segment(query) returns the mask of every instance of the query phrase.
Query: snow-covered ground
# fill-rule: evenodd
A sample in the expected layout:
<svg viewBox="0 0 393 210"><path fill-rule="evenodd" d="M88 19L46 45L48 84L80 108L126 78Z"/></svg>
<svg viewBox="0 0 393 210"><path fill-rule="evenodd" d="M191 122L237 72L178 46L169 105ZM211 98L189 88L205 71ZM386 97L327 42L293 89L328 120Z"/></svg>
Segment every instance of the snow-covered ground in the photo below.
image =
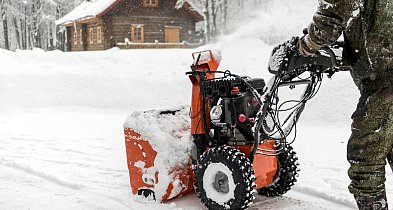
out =
<svg viewBox="0 0 393 210"><path fill-rule="evenodd" d="M66 53L60 52L24 51L14 52L0 51L0 140L0 210L29 209L33 210L52 209L183 209L191 210L204 209L194 193L164 204L146 202L131 196L122 126L126 117L133 111L175 107L189 104L191 87L188 78L184 75L192 61L191 54L194 50L119 50L114 49L106 51ZM355 203L347 190L348 180L346 173L348 166L346 159L346 143L350 133L350 116L356 105L358 93L348 73L341 73L333 76L332 81L326 78L318 95L308 103L298 127L298 137L294 145L299 157L301 172L297 183L290 192L281 197L273 198L258 196L250 209L355 209ZM262 13L253 21L240 27L239 33L223 38L221 43L196 50L213 47L222 50L223 60L220 69L228 69L239 74L270 79L266 68L271 49L279 34L298 34L311 18L312 10L300 15L294 13L299 6L293 7L282 7L280 11L291 21L286 23L281 17L274 21L280 14L274 10ZM388 198L393 198L393 174L388 168L387 173ZM303 1L307 8L314 8L314 4ZM279 27L280 23L288 27Z"/></svg>

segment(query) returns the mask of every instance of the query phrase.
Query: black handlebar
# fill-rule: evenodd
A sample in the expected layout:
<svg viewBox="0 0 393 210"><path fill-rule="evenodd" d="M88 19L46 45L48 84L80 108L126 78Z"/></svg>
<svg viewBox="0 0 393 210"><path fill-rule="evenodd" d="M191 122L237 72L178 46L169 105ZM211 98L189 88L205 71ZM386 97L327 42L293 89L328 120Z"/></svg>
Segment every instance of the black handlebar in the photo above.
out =
<svg viewBox="0 0 393 210"><path fill-rule="evenodd" d="M315 56L311 56L307 57L297 54L292 56L289 60L288 65L285 71L281 72L281 79L286 80L290 80L298 76L306 71L311 71L315 72L316 71L320 73L328 73L330 76L339 71L348 71L352 68L348 66L344 66L336 59L339 58L332 49L338 49L343 47L344 42L337 42L332 45L328 47L324 47L320 49L319 53Z"/></svg>

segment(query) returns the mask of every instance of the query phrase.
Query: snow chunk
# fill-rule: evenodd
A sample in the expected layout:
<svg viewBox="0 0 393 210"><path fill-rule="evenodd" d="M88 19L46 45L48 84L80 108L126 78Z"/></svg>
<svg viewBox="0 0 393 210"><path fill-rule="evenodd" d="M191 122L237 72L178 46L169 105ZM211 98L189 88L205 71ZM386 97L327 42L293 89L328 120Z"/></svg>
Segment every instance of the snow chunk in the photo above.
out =
<svg viewBox="0 0 393 210"><path fill-rule="evenodd" d="M286 46L282 45L281 44L272 55L269 59L269 61L268 65L270 69L270 71L278 72L281 67L282 64L286 58Z"/></svg>
<svg viewBox="0 0 393 210"><path fill-rule="evenodd" d="M206 64L212 60L212 59L216 60L217 63L220 63L222 59L222 56L221 51L213 49L213 50L208 51L204 51L200 53L200 56L197 54L194 59L193 62L193 63L195 66L198 59L198 64L198 65L205 64ZM199 61L198 58L198 56L199 57Z"/></svg>
<svg viewBox="0 0 393 210"><path fill-rule="evenodd" d="M166 193L167 187L171 182L174 185L169 199L178 195L187 186L183 186L178 179L177 169L188 169L191 161L191 149L193 144L192 137L190 133L190 128L189 107L183 107L169 110L177 110L174 112L165 110L137 111L131 114L126 120L124 124L124 128L130 128L141 135L142 139L134 139L137 140L147 140L152 147L157 153L157 155L154 161L154 166L144 170L143 178L151 184L155 183L154 190L156 198L159 202ZM158 172L158 180L154 181L156 172ZM142 166L142 164L137 162L134 166Z"/></svg>
<svg viewBox="0 0 393 210"><path fill-rule="evenodd" d="M176 207L176 203L172 202L174 203L172 203L169 205L169 209L175 209Z"/></svg>
<svg viewBox="0 0 393 210"><path fill-rule="evenodd" d="M137 161L134 165L136 167L142 169L144 169L145 165L145 162L141 161Z"/></svg>

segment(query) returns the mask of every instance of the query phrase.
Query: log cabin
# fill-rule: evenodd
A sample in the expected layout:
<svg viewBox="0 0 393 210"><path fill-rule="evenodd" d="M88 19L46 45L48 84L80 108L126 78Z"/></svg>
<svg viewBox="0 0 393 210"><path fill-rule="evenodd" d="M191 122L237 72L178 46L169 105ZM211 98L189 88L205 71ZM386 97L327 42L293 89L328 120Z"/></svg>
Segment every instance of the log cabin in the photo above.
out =
<svg viewBox="0 0 393 210"><path fill-rule="evenodd" d="M86 0L62 18L56 21L57 25L66 27L66 41L67 51L81 51L104 50L116 47L129 49L146 48L176 48L195 47L201 44L202 37L198 37L196 31L196 24L205 18L186 0Z"/></svg>

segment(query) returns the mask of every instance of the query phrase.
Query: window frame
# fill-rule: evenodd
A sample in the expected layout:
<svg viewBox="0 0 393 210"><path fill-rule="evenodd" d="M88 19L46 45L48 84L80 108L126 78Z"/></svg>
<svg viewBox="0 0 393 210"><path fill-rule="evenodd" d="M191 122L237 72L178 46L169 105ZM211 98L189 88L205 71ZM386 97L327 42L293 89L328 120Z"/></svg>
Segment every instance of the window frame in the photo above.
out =
<svg viewBox="0 0 393 210"><path fill-rule="evenodd" d="M144 7L158 7L159 1L160 0L143 0L143 3ZM153 1L155 1L154 5L153 2Z"/></svg>
<svg viewBox="0 0 393 210"><path fill-rule="evenodd" d="M81 27L79 30L79 42L82 46L83 44L83 30Z"/></svg>
<svg viewBox="0 0 393 210"><path fill-rule="evenodd" d="M92 27L90 28L89 29L89 43L92 44L94 43L94 28Z"/></svg>
<svg viewBox="0 0 393 210"><path fill-rule="evenodd" d="M78 38L77 33L77 29L74 29L73 38L73 44L76 45L78 44Z"/></svg>
<svg viewBox="0 0 393 210"><path fill-rule="evenodd" d="M135 24L131 25L131 42L138 43L144 43L144 24ZM140 31L140 35L139 37L135 37L135 33L136 31L134 30L138 29L137 30L139 29ZM138 35L139 35L139 34L137 31ZM140 38L138 39L135 38Z"/></svg>
<svg viewBox="0 0 393 210"><path fill-rule="evenodd" d="M97 36L97 43L100 43L98 44L102 43L102 30L101 26L97 26L96 28Z"/></svg>

